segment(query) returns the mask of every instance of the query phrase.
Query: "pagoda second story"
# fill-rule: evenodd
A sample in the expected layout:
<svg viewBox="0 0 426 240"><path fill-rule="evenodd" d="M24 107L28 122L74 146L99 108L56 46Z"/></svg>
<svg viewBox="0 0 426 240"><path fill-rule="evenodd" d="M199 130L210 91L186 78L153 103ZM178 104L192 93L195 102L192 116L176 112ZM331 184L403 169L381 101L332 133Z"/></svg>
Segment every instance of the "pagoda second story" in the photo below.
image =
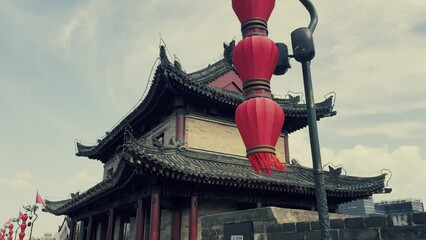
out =
<svg viewBox="0 0 426 240"><path fill-rule="evenodd" d="M175 148L245 157L245 148L237 129L234 118L236 108L244 99L242 91L242 83L232 64L232 50L234 46L234 41L228 45L224 44L224 57L217 62L203 69L189 74L184 72L180 63L175 60L173 64L167 57L164 46L160 46L160 56L161 62L158 66L148 92L142 102L104 137L98 141L97 145L87 146L77 142L77 155L98 160L105 164L104 177L112 173L117 164L114 160L117 148L123 144L123 135L126 128L131 129L134 136L141 145L153 147L160 149ZM276 147L278 158L285 163L290 164L289 134L307 126L307 120L306 105L300 102L300 97L289 95L287 99L272 97L282 108L285 113L286 120ZM316 105L318 119L335 115L336 113L333 109L333 98L329 97Z"/></svg>

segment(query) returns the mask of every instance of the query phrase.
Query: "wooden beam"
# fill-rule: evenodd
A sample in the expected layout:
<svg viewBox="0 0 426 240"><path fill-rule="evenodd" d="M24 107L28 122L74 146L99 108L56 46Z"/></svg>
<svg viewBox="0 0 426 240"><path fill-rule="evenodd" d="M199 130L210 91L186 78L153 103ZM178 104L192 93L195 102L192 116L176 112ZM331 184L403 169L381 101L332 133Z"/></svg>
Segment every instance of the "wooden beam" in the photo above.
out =
<svg viewBox="0 0 426 240"><path fill-rule="evenodd" d="M190 213L189 220L189 240L197 240L197 236L198 218L198 198L196 195L194 195L192 196L191 197Z"/></svg>
<svg viewBox="0 0 426 240"><path fill-rule="evenodd" d="M143 200L144 199L140 198L137 203L136 223L136 233L135 240L143 240L144 236L144 227L145 223L143 207Z"/></svg>
<svg viewBox="0 0 426 240"><path fill-rule="evenodd" d="M150 229L149 236L149 240L159 240L160 230L160 216L161 212L160 207L160 190L157 188L155 186L152 190L151 203Z"/></svg>

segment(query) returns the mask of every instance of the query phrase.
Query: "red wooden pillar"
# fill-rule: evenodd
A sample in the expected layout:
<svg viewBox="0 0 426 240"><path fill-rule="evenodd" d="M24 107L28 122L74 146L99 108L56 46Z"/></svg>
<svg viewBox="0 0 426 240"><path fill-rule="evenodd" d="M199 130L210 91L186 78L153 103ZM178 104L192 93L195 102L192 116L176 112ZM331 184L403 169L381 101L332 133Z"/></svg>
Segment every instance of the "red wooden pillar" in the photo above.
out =
<svg viewBox="0 0 426 240"><path fill-rule="evenodd" d="M144 227L145 223L143 207L143 200L144 199L140 198L137 203L136 223L136 233L135 240L143 240L144 236Z"/></svg>
<svg viewBox="0 0 426 240"><path fill-rule="evenodd" d="M289 139L288 133L285 133L284 138L284 143L285 159L285 163L290 164L290 160L289 147L289 142L288 137Z"/></svg>
<svg viewBox="0 0 426 240"><path fill-rule="evenodd" d="M184 111L178 111L176 114L176 140L179 140L184 141L185 135L185 116L183 112Z"/></svg>
<svg viewBox="0 0 426 240"><path fill-rule="evenodd" d="M108 222L107 233L106 240L113 240L114 223L114 209L110 209L109 211Z"/></svg>
<svg viewBox="0 0 426 240"><path fill-rule="evenodd" d="M160 192L158 188L152 188L151 206L150 225L149 240L159 240L160 222L160 195L159 191Z"/></svg>
<svg viewBox="0 0 426 240"><path fill-rule="evenodd" d="M93 217L91 216L89 216L88 221L87 231L86 234L86 239L84 240L91 240L92 229L93 221Z"/></svg>
<svg viewBox="0 0 426 240"><path fill-rule="evenodd" d="M172 213L172 219L171 236L171 240L180 240L181 234L181 210L173 210Z"/></svg>
<svg viewBox="0 0 426 240"><path fill-rule="evenodd" d="M194 194L191 198L190 214L189 219L189 240L197 240L197 236L198 218L198 197L195 195Z"/></svg>

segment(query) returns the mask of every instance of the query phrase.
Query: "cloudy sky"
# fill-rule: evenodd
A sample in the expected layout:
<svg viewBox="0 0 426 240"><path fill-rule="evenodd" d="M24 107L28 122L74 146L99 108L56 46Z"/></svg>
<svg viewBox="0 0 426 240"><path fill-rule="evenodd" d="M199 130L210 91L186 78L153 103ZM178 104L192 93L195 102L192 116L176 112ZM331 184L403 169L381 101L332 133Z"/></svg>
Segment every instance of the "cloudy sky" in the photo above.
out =
<svg viewBox="0 0 426 240"><path fill-rule="evenodd" d="M239 23L232 10L230 1L152 0L80 0L68 1L46 0L0 0L0 183L2 199L0 207L0 222L16 216L21 205L34 203L37 189L46 199L58 200L67 198L71 192L86 190L101 179L102 165L96 161L75 157L75 141L79 140L86 144L92 144L122 118L140 99L148 80L151 67L158 55L160 36L165 40L171 56L176 55L188 73L201 68L221 58L222 42L240 38ZM381 169L390 169L393 176L388 185L394 189L392 194L375 196L375 200L413 197L426 200L424 186L426 179L426 125L424 121L426 117L426 67L426 0L359 0L355 1L323 0L315 2L319 15L319 24L314 35L317 55L312 64L312 71L316 101L322 101L328 93L335 92L337 96L335 107L339 114L335 117L321 120L319 126L323 163L342 164L349 175L373 176L380 174ZM290 31L307 24L308 16L299 1L278 0L269 24L270 38L290 44ZM293 68L287 75L273 79L273 93L284 96L290 91L303 92L301 69L297 62L292 62ZM306 129L290 135L291 155L306 166L312 166L309 154L308 134ZM56 231L63 218L41 213L34 229L36 235Z"/></svg>

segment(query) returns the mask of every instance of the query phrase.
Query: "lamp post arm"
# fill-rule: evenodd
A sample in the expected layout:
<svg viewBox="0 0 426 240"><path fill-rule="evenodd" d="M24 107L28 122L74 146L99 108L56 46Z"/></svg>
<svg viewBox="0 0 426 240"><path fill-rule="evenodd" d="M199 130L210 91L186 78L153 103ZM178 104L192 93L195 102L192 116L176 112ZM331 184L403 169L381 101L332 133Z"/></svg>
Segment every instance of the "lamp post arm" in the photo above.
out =
<svg viewBox="0 0 426 240"><path fill-rule="evenodd" d="M310 0L300 0L300 1L304 6L306 8L310 15L310 22L308 26L309 30L310 28L311 33L313 33L315 29L318 22L318 15L314 5L313 4Z"/></svg>
<svg viewBox="0 0 426 240"><path fill-rule="evenodd" d="M34 223L37 219L38 217L37 212L36 214L37 206L33 205L35 206L33 212L34 210L33 214L36 216L32 222L30 231L29 240L32 240L32 234Z"/></svg>
<svg viewBox="0 0 426 240"><path fill-rule="evenodd" d="M18 229L19 231L19 222L17 222L18 226L15 231L15 233L14 240L16 240Z"/></svg>

